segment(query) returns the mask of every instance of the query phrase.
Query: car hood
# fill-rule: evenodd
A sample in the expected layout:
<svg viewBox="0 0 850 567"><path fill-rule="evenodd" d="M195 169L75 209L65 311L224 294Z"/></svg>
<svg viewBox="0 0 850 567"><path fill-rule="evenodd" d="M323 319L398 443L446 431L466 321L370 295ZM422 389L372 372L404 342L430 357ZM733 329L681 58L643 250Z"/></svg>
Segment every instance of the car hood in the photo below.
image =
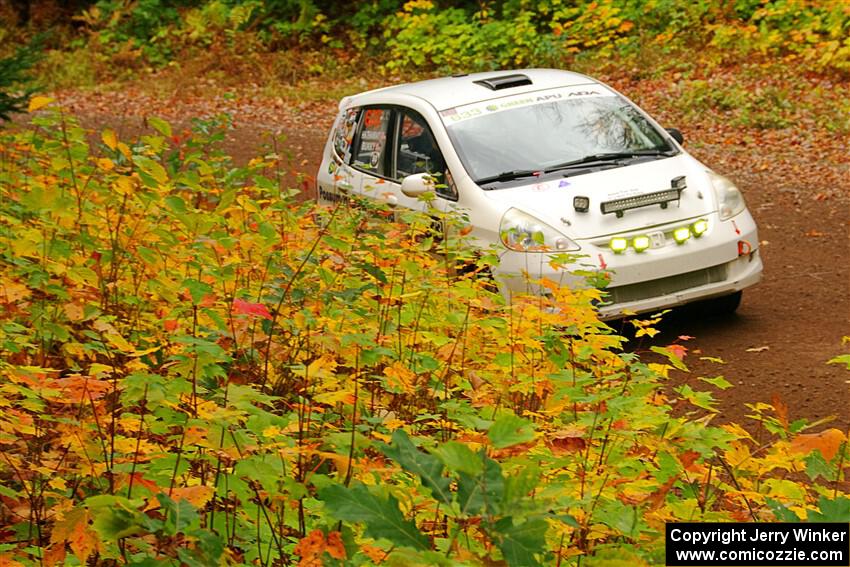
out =
<svg viewBox="0 0 850 567"><path fill-rule="evenodd" d="M715 199L705 167L685 152L673 157L565 177L555 177L517 187L484 191L487 198L531 214L574 239L594 238L640 230L709 214L716 209ZM670 189L673 180L683 175L686 188L680 192L680 198L669 201L664 209L659 203L625 210L620 217L615 213L603 213L601 209L603 203L644 196L646 200L654 200L651 194ZM578 212L574 206L574 197L588 197L589 205L587 212Z"/></svg>

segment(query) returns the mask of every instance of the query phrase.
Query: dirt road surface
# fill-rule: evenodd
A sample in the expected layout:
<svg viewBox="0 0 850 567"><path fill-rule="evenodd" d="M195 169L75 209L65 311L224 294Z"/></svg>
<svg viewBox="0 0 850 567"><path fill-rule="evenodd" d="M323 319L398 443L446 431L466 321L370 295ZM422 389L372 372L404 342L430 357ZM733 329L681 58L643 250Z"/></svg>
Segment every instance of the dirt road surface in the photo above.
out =
<svg viewBox="0 0 850 567"><path fill-rule="evenodd" d="M715 392L721 412L717 419L753 425L746 404L780 401L788 407L788 420L833 417L830 427L850 428L850 373L843 366L826 364L829 359L850 350L850 345L842 345L842 337L850 334L850 161L846 137L821 142L831 147L814 148L806 138L796 138L793 131L765 132L766 143L744 137L734 139L699 130L698 125L676 124L685 132L687 149L703 162L737 181L760 228L761 251L765 267L763 283L745 292L743 302L736 316L712 316L696 309L677 309L661 326L662 333L651 344L666 345L683 335L695 337L681 344L690 349L685 360L693 373L673 379L695 383L698 376L724 376L735 387ZM293 174L304 173L310 190L336 104L328 101L289 105L278 99L259 104L222 97L170 100L145 100L143 94L120 94L58 93L60 101L92 128L113 127L121 138L145 129L143 115L163 116L179 124L183 117L226 111L234 114L234 126L224 147L242 163L259 153L273 132L286 135ZM634 341L630 345L639 352L651 345Z"/></svg>

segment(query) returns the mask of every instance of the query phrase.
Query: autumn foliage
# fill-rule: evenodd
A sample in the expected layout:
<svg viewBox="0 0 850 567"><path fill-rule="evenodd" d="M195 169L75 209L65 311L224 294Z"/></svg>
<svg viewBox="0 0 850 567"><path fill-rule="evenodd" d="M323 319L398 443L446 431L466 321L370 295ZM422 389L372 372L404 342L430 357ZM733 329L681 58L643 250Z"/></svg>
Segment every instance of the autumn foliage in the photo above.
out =
<svg viewBox="0 0 850 567"><path fill-rule="evenodd" d="M155 131L136 140L121 140L111 130L90 134L45 98L35 98L31 125L1 132L0 145L0 565L310 565L433 564L549 565L618 559L641 565L661 560L664 522L676 520L793 520L848 521L847 436L840 430L793 420L782 403L752 405L756 427L714 424L713 389L730 387L722 377L688 377L683 343L654 348L652 363L622 349L623 340L597 319L592 305L601 292L551 287L553 298L525 297L505 306L484 275L491 256L474 257L463 242L462 217L443 217L448 236L434 234L432 218L412 212L396 223L367 203L341 203L331 210L300 200L278 182L287 165L274 152L237 168L216 147L217 122L198 122L193 131L177 134L164 120L148 120ZM674 389L666 382L670 372L687 377Z"/></svg>

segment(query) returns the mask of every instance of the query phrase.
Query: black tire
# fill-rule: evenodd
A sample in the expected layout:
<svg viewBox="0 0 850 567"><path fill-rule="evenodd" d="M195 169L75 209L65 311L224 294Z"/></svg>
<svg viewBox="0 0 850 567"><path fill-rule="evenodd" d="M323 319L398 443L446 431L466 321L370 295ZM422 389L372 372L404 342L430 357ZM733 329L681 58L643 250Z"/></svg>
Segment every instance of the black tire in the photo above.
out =
<svg viewBox="0 0 850 567"><path fill-rule="evenodd" d="M736 312L742 300L742 291L738 291L731 294L711 299L705 302L705 310L708 315L730 315Z"/></svg>

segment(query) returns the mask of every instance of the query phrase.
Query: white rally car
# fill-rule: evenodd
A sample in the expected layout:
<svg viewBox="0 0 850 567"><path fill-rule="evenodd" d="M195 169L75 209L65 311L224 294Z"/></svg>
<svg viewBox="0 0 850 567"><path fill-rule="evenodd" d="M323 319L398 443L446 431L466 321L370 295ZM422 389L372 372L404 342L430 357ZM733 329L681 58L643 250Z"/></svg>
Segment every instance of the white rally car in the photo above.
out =
<svg viewBox="0 0 850 567"><path fill-rule="evenodd" d="M607 299L599 308L603 318L675 306L697 300L714 298L717 310L735 311L743 289L760 281L762 269L756 225L735 185L685 152L678 130L667 131L623 95L588 76L565 71L536 69L460 75L378 89L342 99L317 178L319 201L333 202L352 194L384 200L393 206L424 209L420 194L436 191L435 207L466 212L475 238L482 246L498 243L501 263L493 270L503 295L529 291L529 280L544 278L574 284L578 278L552 266L548 260L552 253L577 255L576 268L595 270L607 278Z"/></svg>

